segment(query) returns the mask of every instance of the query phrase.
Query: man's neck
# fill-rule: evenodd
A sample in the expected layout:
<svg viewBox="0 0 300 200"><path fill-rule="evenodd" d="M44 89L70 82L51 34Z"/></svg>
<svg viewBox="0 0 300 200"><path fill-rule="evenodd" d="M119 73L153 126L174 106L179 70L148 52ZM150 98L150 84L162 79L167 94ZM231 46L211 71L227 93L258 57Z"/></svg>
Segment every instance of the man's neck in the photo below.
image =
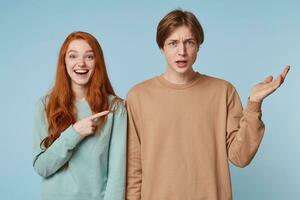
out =
<svg viewBox="0 0 300 200"><path fill-rule="evenodd" d="M168 81L175 84L185 84L189 82L195 77L196 73L193 69L190 70L185 73L179 73L173 70L168 68L166 72L163 75L164 78Z"/></svg>

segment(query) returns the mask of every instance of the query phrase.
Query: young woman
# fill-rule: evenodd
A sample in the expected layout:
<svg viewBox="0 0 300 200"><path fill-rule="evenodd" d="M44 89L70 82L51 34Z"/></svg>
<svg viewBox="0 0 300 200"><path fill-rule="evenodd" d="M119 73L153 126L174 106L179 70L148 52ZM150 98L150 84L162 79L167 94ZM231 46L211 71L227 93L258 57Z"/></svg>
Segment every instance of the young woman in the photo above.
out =
<svg viewBox="0 0 300 200"><path fill-rule="evenodd" d="M55 84L50 93L41 99L36 105L35 120L33 133L34 157L33 165L35 170L43 179L43 189L42 193L43 199L64 200L86 199L93 200L119 200L124 199L126 152L126 134L127 114L123 103L115 94L108 77L104 61L103 53L99 44L93 36L84 32L73 32L65 40L60 50L58 61Z"/></svg>

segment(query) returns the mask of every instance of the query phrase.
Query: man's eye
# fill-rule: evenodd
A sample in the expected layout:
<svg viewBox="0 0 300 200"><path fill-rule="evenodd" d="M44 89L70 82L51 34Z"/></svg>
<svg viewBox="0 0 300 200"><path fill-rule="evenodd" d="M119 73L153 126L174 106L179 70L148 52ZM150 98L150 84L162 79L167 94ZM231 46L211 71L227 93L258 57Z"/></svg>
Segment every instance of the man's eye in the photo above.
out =
<svg viewBox="0 0 300 200"><path fill-rule="evenodd" d="M175 47L177 46L177 42L175 41L173 41L169 43L170 46Z"/></svg>
<svg viewBox="0 0 300 200"><path fill-rule="evenodd" d="M189 41L188 42L189 45L194 45L195 43L195 42L191 40Z"/></svg>
<svg viewBox="0 0 300 200"><path fill-rule="evenodd" d="M189 46L187 47L195 47L196 43L192 40L190 40L185 43Z"/></svg>

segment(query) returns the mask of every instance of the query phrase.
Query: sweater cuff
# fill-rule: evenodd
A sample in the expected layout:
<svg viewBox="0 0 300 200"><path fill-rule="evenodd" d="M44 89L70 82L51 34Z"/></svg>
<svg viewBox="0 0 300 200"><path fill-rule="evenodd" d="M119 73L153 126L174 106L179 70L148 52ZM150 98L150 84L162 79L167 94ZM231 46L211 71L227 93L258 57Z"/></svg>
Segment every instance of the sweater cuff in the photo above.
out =
<svg viewBox="0 0 300 200"><path fill-rule="evenodd" d="M248 97L248 100L246 110L252 112L261 112L261 110L262 102L260 102L250 101Z"/></svg>
<svg viewBox="0 0 300 200"><path fill-rule="evenodd" d="M80 134L75 131L72 125L70 126L65 130L63 134L61 134L61 138L62 136L65 140L70 149L71 149L75 148L78 143L84 138L80 136Z"/></svg>

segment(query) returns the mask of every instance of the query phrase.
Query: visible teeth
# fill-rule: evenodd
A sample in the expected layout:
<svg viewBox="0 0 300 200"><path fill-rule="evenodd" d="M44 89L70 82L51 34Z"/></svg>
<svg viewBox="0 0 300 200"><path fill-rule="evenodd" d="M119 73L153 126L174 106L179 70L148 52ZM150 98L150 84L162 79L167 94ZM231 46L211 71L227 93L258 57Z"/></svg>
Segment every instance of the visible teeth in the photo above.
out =
<svg viewBox="0 0 300 200"><path fill-rule="evenodd" d="M79 69L80 70L75 70L76 73L87 73L88 71L89 70L85 70Z"/></svg>

